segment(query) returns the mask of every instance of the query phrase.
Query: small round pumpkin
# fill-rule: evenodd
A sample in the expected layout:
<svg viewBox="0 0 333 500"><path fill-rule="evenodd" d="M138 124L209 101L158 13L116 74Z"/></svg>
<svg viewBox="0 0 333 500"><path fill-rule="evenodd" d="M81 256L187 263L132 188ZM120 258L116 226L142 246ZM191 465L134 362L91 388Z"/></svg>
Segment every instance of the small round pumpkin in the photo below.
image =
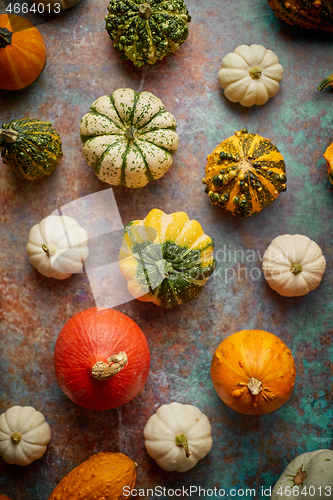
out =
<svg viewBox="0 0 333 500"><path fill-rule="evenodd" d="M75 468L64 477L49 496L48 500L83 500L108 499L112 500L130 498L130 496L125 495L126 488L130 492L135 486L137 474L137 464L124 454L107 452L93 455L87 460ZM84 496L81 495L84 491Z"/></svg>
<svg viewBox="0 0 333 500"><path fill-rule="evenodd" d="M0 415L0 454L5 462L22 466L27 465L42 457L46 451L49 442L51 438L51 430L42 413L29 406L13 406Z"/></svg>
<svg viewBox="0 0 333 500"><path fill-rule="evenodd" d="M286 181L285 164L282 155L274 144L269 140L257 134L248 133L247 129L242 129L219 144L211 154L207 156L206 176L202 181L206 186L205 190L208 194L212 204L220 207L244 218L250 216L268 206L278 197L281 192L286 191Z"/></svg>
<svg viewBox="0 0 333 500"><path fill-rule="evenodd" d="M144 429L145 445L148 453L157 463L163 469L169 471L185 472L192 468L203 458L208 454L212 447L213 441L211 434L211 427L208 418L195 406L174 402L159 407L156 413L149 418Z"/></svg>
<svg viewBox="0 0 333 500"><path fill-rule="evenodd" d="M0 89L11 90L16 90L24 88L33 83L43 70L46 60L46 50L44 41L40 32L26 19L20 16L12 14L0 14Z"/></svg>
<svg viewBox="0 0 333 500"><path fill-rule="evenodd" d="M226 55L222 61L222 66L218 73L218 81L224 92L227 99L232 102L238 102L242 105L248 107L255 105L263 105L279 91L279 84L283 77L284 70L276 54L262 45L253 44L249 46L245 45L238 46L233 52Z"/></svg>
<svg viewBox="0 0 333 500"><path fill-rule="evenodd" d="M281 295L287 297L302 296L317 288L321 281L326 268L326 260L318 244L304 235L292 235L286 234L275 237L264 253L262 267L267 282L271 288Z"/></svg>
<svg viewBox="0 0 333 500"><path fill-rule="evenodd" d="M158 209L152 209L143 220L134 220L125 227L119 258L119 265L121 273L128 281L128 290L136 299L147 302L152 302L159 306L171 308L182 303L186 303L196 298L202 290L215 268L216 262L213 256L214 244L211 238L205 234L199 222L189 219L185 212L177 212L169 215Z"/></svg>
<svg viewBox="0 0 333 500"><path fill-rule="evenodd" d="M294 388L296 373L294 360L290 350L278 337L268 332L259 330L244 330L228 336L217 348L213 356L211 366L211 376L214 387L218 395L227 406L241 413L251 415L261 415L275 411L288 400Z"/></svg>
<svg viewBox="0 0 333 500"><path fill-rule="evenodd" d="M4 124L0 130L0 142L1 156L4 163L8 165L13 172L20 177L29 180L35 180L51 174L58 164L63 154L61 140L59 135L52 126L51 123L33 119L27 118L15 120Z"/></svg>
<svg viewBox="0 0 333 500"><path fill-rule="evenodd" d="M105 17L107 31L114 43L114 48L120 52L122 58L131 60L136 67L141 67L145 64L154 64L166 56L175 52L186 39L188 35L188 24L191 20L186 6L182 0L168 0L167 2L159 0L133 0L125 2L121 0L110 0L108 7L109 14Z"/></svg>
<svg viewBox="0 0 333 500"><path fill-rule="evenodd" d="M150 366L150 354L148 344L145 336L137 324L127 316L115 310L92 307L77 314L70 319L62 329L56 342L54 355L55 373L59 385L68 398L78 405L91 410L106 410L116 408L129 402L142 391L147 380Z"/></svg>
<svg viewBox="0 0 333 500"><path fill-rule="evenodd" d="M271 500L307 500L310 498L314 500L322 500L322 498L332 498L333 486L333 450L320 449L302 454L293 459L288 465L276 483L272 491Z"/></svg>
<svg viewBox="0 0 333 500"><path fill-rule="evenodd" d="M327 171L329 179L332 185L333 185L333 142L325 151L323 155L325 159L327 167Z"/></svg>
<svg viewBox="0 0 333 500"><path fill-rule="evenodd" d="M289 24L293 25L297 24L305 28L312 28L316 29L320 28L333 33L333 4L332 0L315 0L311 1L305 0L292 0L288 1L282 0L267 0L269 5L277 17Z"/></svg>
<svg viewBox="0 0 333 500"><path fill-rule="evenodd" d="M73 273L77 273L82 270L83 264L89 254L89 250L87 245L88 237L87 231L79 225L76 220L68 216L62 216L50 215L34 226L30 230L26 249L29 257L29 262L44 276L62 280L70 277Z"/></svg>
<svg viewBox="0 0 333 500"><path fill-rule="evenodd" d="M165 110L162 101L150 92L137 93L131 89L126 88L117 90L110 96L102 96L93 103L89 111L81 120L80 132L83 143L83 152L87 162L94 170L99 179L112 185L121 185L132 188L139 188L144 186L150 181L160 178L168 171L172 164L174 154L178 147L178 136L176 132L177 123L172 114Z"/></svg>

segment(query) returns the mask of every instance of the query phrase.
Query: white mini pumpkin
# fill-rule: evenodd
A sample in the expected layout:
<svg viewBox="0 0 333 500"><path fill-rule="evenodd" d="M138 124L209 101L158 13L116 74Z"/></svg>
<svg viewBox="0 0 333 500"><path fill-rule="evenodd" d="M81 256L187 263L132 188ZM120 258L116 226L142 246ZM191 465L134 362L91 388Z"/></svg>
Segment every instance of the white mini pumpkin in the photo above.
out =
<svg viewBox="0 0 333 500"><path fill-rule="evenodd" d="M249 46L245 45L238 46L233 52L226 55L222 61L222 66L218 73L218 80L219 84L224 90L225 95L227 99L233 102L238 102L242 105L248 107L254 105L263 105L279 91L279 82L282 80L284 71L275 53L261 45L254 44Z"/></svg>
<svg viewBox="0 0 333 500"><path fill-rule="evenodd" d="M272 491L271 500L307 500L310 498L314 500L321 500L324 498L332 498L333 494L333 450L326 450L322 449L306 453L300 455L290 462L276 483Z"/></svg>
<svg viewBox="0 0 333 500"><path fill-rule="evenodd" d="M213 441L211 435L211 427L208 419L197 407L190 405L185 405L176 402L159 407L156 413L150 417L144 429L145 446L149 455L154 459L160 467L168 471L184 472L195 466L199 460L203 458L208 454L212 447Z"/></svg>
<svg viewBox="0 0 333 500"><path fill-rule="evenodd" d="M321 281L326 267L326 261L319 246L307 236L297 234L293 235L286 234L275 237L264 253L262 266L265 277L270 287L281 295L289 297L296 296L302 296L315 289Z"/></svg>
<svg viewBox="0 0 333 500"><path fill-rule="evenodd" d="M67 216L62 216L50 215L31 228L26 249L29 256L30 263L42 274L47 277L52 277L60 280L68 278L71 274L80 272L83 266L83 262L87 259L89 252L87 245L88 235L85 229L81 227L75 219Z"/></svg>
<svg viewBox="0 0 333 500"><path fill-rule="evenodd" d="M131 89L126 88L117 90L110 96L102 96L93 103L89 111L81 120L80 132L83 143L83 152L87 162L94 170L99 179L112 185L123 185L130 188L139 188L145 186L149 181L161 178L170 169L173 159L173 155L178 147L178 136L176 132L177 123L173 115L165 109L162 101L150 92L137 93Z"/></svg>
<svg viewBox="0 0 333 500"><path fill-rule="evenodd" d="M46 450L51 437L51 433L50 428L42 413L29 406L22 407L20 406L13 406L0 415L0 454L5 462L10 464L27 465L43 456Z"/></svg>

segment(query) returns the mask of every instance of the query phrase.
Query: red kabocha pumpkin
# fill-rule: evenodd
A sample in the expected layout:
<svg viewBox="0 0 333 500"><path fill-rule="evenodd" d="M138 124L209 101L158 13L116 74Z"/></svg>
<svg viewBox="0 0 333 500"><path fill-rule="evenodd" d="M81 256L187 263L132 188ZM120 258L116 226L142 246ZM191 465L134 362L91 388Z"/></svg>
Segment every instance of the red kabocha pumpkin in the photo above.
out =
<svg viewBox="0 0 333 500"><path fill-rule="evenodd" d="M99 309L95 307L79 312L67 322L60 333L55 346L54 360L56 377L59 385L65 394L75 403L87 409L96 410L106 410L116 408L129 402L143 390L148 376L150 365L150 352L146 338L139 326L131 319L125 315L113 309Z"/></svg>
<svg viewBox="0 0 333 500"><path fill-rule="evenodd" d="M0 89L11 90L16 90L24 88L33 83L43 70L46 60L46 50L44 41L40 32L27 20L20 16L12 14L0 14Z"/></svg>

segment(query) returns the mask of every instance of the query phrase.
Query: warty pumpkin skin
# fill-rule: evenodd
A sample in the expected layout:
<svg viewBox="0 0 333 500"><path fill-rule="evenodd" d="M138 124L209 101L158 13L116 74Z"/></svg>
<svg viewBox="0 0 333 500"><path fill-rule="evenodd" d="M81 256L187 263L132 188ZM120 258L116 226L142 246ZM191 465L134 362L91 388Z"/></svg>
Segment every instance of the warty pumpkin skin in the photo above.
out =
<svg viewBox="0 0 333 500"><path fill-rule="evenodd" d="M104 499L113 500L125 500L132 496L123 494L123 487L128 486L130 490L134 488L137 476L136 463L125 455L121 453L99 453L92 456L65 476L49 496L48 500L100 500Z"/></svg>
<svg viewBox="0 0 333 500"><path fill-rule="evenodd" d="M268 0L268 4L275 13L277 17L289 24L293 25L297 24L305 28L320 28L327 31L333 32L333 5L332 0L281 0Z"/></svg>
<svg viewBox="0 0 333 500"><path fill-rule="evenodd" d="M134 220L125 227L121 249L119 255L119 265L121 273L128 281L128 290L136 299L147 302L152 302L162 307L169 308L191 301L199 295L215 268L216 262L213 256L214 243L211 238L204 233L202 227L197 221L189 219L186 213L182 212L167 214L160 210L153 208L143 220Z"/></svg>
<svg viewBox="0 0 333 500"><path fill-rule="evenodd" d="M29 118L14 120L4 124L0 130L0 142L1 156L4 163L8 165L15 174L22 178L29 180L35 180L51 174L58 164L63 154L61 140L59 135L52 126L51 123Z"/></svg>
<svg viewBox="0 0 333 500"><path fill-rule="evenodd" d="M268 332L259 330L244 330L228 336L218 347L213 356L211 366L211 376L214 387L219 397L231 408L241 413L251 415L260 415L270 413L276 410L288 400L294 388L296 373L294 360L290 350L278 337Z"/></svg>
<svg viewBox="0 0 333 500"><path fill-rule="evenodd" d="M110 96L102 96L93 103L88 113L83 116L80 127L80 133L83 144L83 153L87 162L94 170L99 179L112 185L121 185L131 188L139 188L145 186L149 182L160 178L168 171L172 164L174 154L178 147L177 123L173 115L165 109L161 100L153 94L146 91L138 93L128 87L114 91Z"/></svg>
<svg viewBox="0 0 333 500"><path fill-rule="evenodd" d="M44 41L40 32L27 20L20 16L12 14L0 14L0 89L11 90L16 90L24 88L33 83L43 70L46 60L46 50Z"/></svg>
<svg viewBox="0 0 333 500"><path fill-rule="evenodd" d="M179 49L180 45L185 41L188 35L188 24L191 19L183 0L149 0L145 2L141 0L111 0L108 7L109 14L105 17L106 29L114 43L114 48L120 52L122 58L131 60L137 68L147 64L153 64Z"/></svg>
<svg viewBox="0 0 333 500"><path fill-rule="evenodd" d="M128 403L143 390L148 377L150 365L150 352L145 335L136 323L126 315L112 309L92 307L76 314L65 324L60 333L56 342L54 356L55 373L59 385L68 398L77 404L87 409L99 411L113 409Z"/></svg>
<svg viewBox="0 0 333 500"><path fill-rule="evenodd" d="M233 214L244 218L250 216L268 206L278 197L281 192L286 191L286 185L285 164L282 155L274 144L269 140L257 134L248 133L247 129L242 129L219 144L211 154L207 156L206 177L201 181L206 185L205 192L207 192L212 204L217 205Z"/></svg>

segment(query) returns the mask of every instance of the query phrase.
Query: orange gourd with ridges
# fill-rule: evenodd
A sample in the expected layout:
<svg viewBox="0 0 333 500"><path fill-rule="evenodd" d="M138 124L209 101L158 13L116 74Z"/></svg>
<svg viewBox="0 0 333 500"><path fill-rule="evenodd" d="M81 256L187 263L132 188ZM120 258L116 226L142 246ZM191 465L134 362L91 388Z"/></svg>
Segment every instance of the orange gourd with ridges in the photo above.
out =
<svg viewBox="0 0 333 500"><path fill-rule="evenodd" d="M44 67L46 59L46 50L44 41L40 32L27 20L20 16L12 14L0 14L0 89L11 90L17 90L26 87L35 81L42 71Z"/></svg>
<svg viewBox="0 0 333 500"><path fill-rule="evenodd" d="M62 480L53 491L48 500L93 500L97 499L124 500L132 496L123 493L123 488L127 487L125 491L133 489L135 485L137 475L136 468L137 464L125 455L121 453L109 453L98 453L91 457L73 470L66 476Z"/></svg>
<svg viewBox="0 0 333 500"><path fill-rule="evenodd" d="M287 346L276 336L268 332L259 330L244 330L228 336L218 347L213 356L211 367L212 382L217 393L224 403L235 410L243 414L256 415L266 414L274 411L287 401L294 388L296 373L293 356Z"/></svg>

